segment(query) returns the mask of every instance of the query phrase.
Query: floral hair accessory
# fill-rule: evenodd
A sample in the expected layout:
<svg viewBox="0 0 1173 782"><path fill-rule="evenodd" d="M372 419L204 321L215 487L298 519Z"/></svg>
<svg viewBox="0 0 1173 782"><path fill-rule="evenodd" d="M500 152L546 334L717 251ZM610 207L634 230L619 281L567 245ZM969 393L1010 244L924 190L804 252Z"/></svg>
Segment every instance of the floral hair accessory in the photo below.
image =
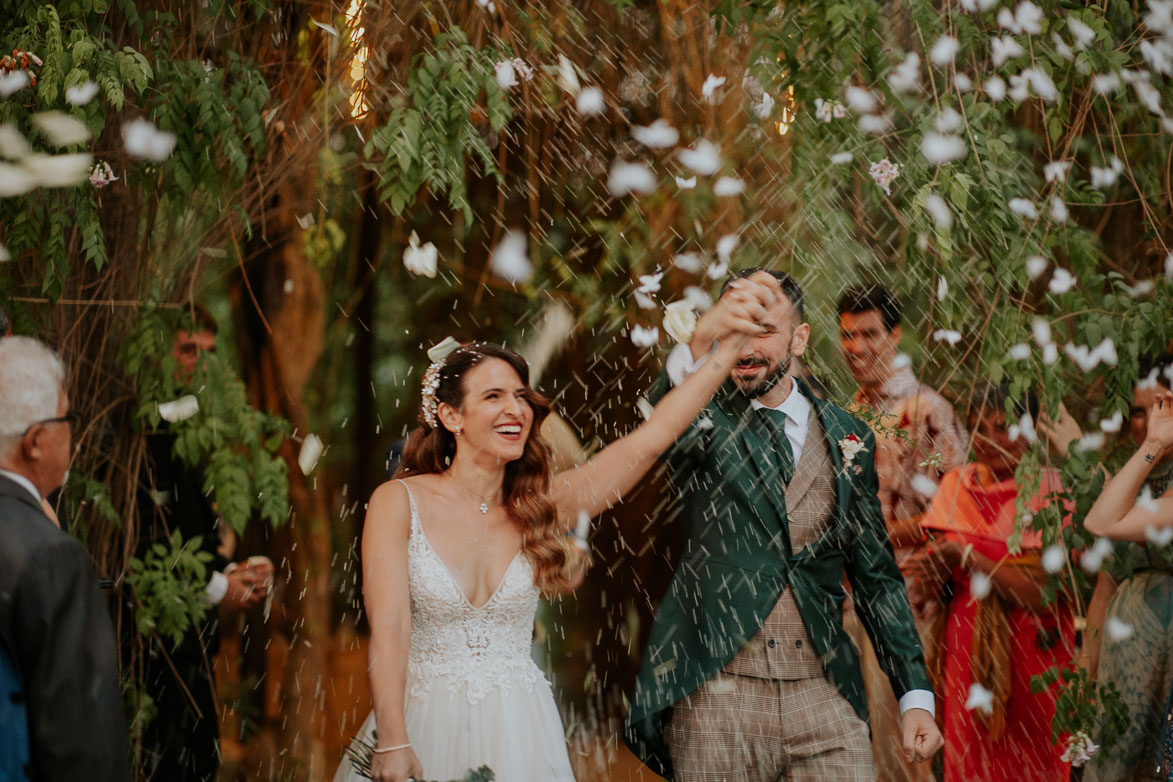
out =
<svg viewBox="0 0 1173 782"><path fill-rule="evenodd" d="M425 421L430 428L436 428L438 403L436 394L440 381L440 373L448 356L460 347L460 343L449 336L428 350L427 355L431 362L423 377L422 387L421 411Z"/></svg>

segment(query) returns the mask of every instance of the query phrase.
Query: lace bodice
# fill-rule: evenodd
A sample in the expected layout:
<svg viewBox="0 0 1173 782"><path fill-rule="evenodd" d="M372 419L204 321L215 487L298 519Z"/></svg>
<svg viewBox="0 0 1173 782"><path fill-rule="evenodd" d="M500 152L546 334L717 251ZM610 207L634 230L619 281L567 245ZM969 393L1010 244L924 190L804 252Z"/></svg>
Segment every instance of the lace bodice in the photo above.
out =
<svg viewBox="0 0 1173 782"><path fill-rule="evenodd" d="M443 686L454 692L464 691L471 703L481 700L490 692L520 685L530 691L535 684L549 685L531 657L532 634L539 596L530 562L519 552L510 564L496 590L483 606L473 607L429 542L422 528L415 498L408 487L411 516L408 564L412 630L409 657L409 692L412 698L425 699L433 686Z"/></svg>

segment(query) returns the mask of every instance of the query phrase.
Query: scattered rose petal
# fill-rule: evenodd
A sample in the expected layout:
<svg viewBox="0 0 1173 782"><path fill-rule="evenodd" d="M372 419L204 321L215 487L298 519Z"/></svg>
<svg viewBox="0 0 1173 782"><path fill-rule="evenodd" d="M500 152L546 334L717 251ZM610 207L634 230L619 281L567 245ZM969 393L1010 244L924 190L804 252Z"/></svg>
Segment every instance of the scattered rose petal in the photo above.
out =
<svg viewBox="0 0 1173 782"><path fill-rule="evenodd" d="M983 600L990 595L992 587L992 580L987 574L981 571L974 571L970 577L969 588L970 593L976 600Z"/></svg>
<svg viewBox="0 0 1173 782"><path fill-rule="evenodd" d="M172 401L158 404L157 409L159 414L162 419L171 423L180 422L191 418L199 412L199 400L193 395L188 394Z"/></svg>
<svg viewBox="0 0 1173 782"><path fill-rule="evenodd" d="M933 334L933 339L938 342L942 342L947 344L952 347L959 343L962 338L961 333L955 330L938 329Z"/></svg>
<svg viewBox="0 0 1173 782"><path fill-rule="evenodd" d="M165 161L171 154L178 139L174 134L158 130L154 124L144 119L135 119L122 124L125 151L132 157L150 160L156 162Z"/></svg>
<svg viewBox="0 0 1173 782"><path fill-rule="evenodd" d="M1124 419L1123 413L1118 409L1110 418L1101 419L1099 424L1102 431L1110 434L1119 432L1122 426Z"/></svg>
<svg viewBox="0 0 1173 782"><path fill-rule="evenodd" d="M1017 361L1024 361L1030 358L1030 348L1028 344L1024 343L1017 343L1010 347L1008 351L1009 357Z"/></svg>
<svg viewBox="0 0 1173 782"><path fill-rule="evenodd" d="M835 165L843 165L851 162L853 158L853 153L849 152L840 152L832 154L829 158L831 163Z"/></svg>
<svg viewBox="0 0 1173 782"><path fill-rule="evenodd" d="M674 178L679 189L688 190L695 188L697 181L696 175L685 179L676 175Z"/></svg>
<svg viewBox="0 0 1173 782"><path fill-rule="evenodd" d="M1105 622L1105 629L1107 637L1114 642L1118 642L1126 640L1134 634L1134 629L1132 625L1120 619L1116 616L1109 616Z"/></svg>
<svg viewBox="0 0 1173 782"><path fill-rule="evenodd" d="M735 196L743 193L746 187L744 182L740 179L726 176L722 176L716 180L713 186L713 194L717 196Z"/></svg>
<svg viewBox="0 0 1173 782"><path fill-rule="evenodd" d="M52 145L59 147L84 143L90 140L91 136L90 131L81 121L70 115L60 111L47 111L32 115L31 121L45 136Z"/></svg>
<svg viewBox="0 0 1173 782"><path fill-rule="evenodd" d="M1061 267L1057 267L1048 285L1048 289L1052 294L1061 295L1066 293L1075 287L1077 280L1070 272Z"/></svg>
<svg viewBox="0 0 1173 782"><path fill-rule="evenodd" d="M1055 574L1062 570L1067 558L1065 549L1060 545L1056 544L1047 547L1043 552L1041 563L1044 570L1050 574Z"/></svg>
<svg viewBox="0 0 1173 782"><path fill-rule="evenodd" d="M690 148L683 149L678 152L678 156L682 164L696 173L705 176L711 176L720 170L722 162L718 148L710 142L701 138Z"/></svg>
<svg viewBox="0 0 1173 782"><path fill-rule="evenodd" d="M719 258L723 263L728 264L734 251L740 242L739 234L726 234L719 238L716 244L716 252Z"/></svg>
<svg viewBox="0 0 1173 782"><path fill-rule="evenodd" d="M576 98L576 108L579 113L584 116L591 116L603 113L605 109L605 101L603 93L601 89L595 86L591 86L583 89L579 92Z"/></svg>
<svg viewBox="0 0 1173 782"><path fill-rule="evenodd" d="M932 499L936 494L939 488L937 483L927 476L920 473L914 473L910 480L910 486L914 491L928 499Z"/></svg>
<svg viewBox="0 0 1173 782"><path fill-rule="evenodd" d="M1034 280L1039 278L1047 268L1049 262L1044 256L1034 255L1027 258L1025 264L1027 275L1029 279Z"/></svg>
<svg viewBox="0 0 1173 782"><path fill-rule="evenodd" d="M713 104L718 102L716 95L717 89L724 85L726 81L726 77L719 77L713 74L709 74L702 86L702 95L708 103Z"/></svg>
<svg viewBox="0 0 1173 782"><path fill-rule="evenodd" d="M317 435L311 433L306 435L299 450L298 463L300 469L303 475L309 475L315 468L323 452L324 448L323 443Z"/></svg>
<svg viewBox="0 0 1173 782"><path fill-rule="evenodd" d="M520 83L517 77L516 70L511 60L504 60L496 63L494 67L496 84L503 90L508 90Z"/></svg>
<svg viewBox="0 0 1173 782"><path fill-rule="evenodd" d="M632 128L631 133L633 138L642 145L655 149L674 147L679 142L679 132L669 124L666 119L661 118L646 126L636 126Z"/></svg>
<svg viewBox="0 0 1173 782"><path fill-rule="evenodd" d="M975 681L971 685L965 707L966 709L971 711L977 709L987 714L992 714L993 710L993 701L994 693Z"/></svg>
<svg viewBox="0 0 1173 782"><path fill-rule="evenodd" d="M416 232L412 231L409 238L409 245L403 252L403 262L405 267L412 275L434 278L437 272L438 264L438 250L431 241L421 246Z"/></svg>
<svg viewBox="0 0 1173 782"><path fill-rule="evenodd" d="M1039 216L1035 205L1029 200L1022 198L1013 198L1008 204L1008 208L1014 213L1029 219L1035 219Z"/></svg>
<svg viewBox="0 0 1173 782"><path fill-rule="evenodd" d="M645 164L622 161L616 161L612 166L606 185L609 192L617 198L631 193L648 194L654 191L657 185L657 180L653 172Z"/></svg>
<svg viewBox="0 0 1173 782"><path fill-rule="evenodd" d="M73 106L82 106L88 104L98 93L99 87L94 81L87 81L82 84L73 86L66 89L65 94L66 102Z"/></svg>
<svg viewBox="0 0 1173 782"><path fill-rule="evenodd" d="M930 132L925 134L921 148L922 155L931 163L938 165L945 164L959 159L965 155L966 146L963 140L956 136L946 135Z"/></svg>
<svg viewBox="0 0 1173 782"><path fill-rule="evenodd" d="M533 266L528 256L527 247L528 242L525 234L516 230L509 230L492 252L490 260L490 267L493 272L515 285L529 281L533 275Z"/></svg>
<svg viewBox="0 0 1173 782"><path fill-rule="evenodd" d="M953 62L960 49L960 44L958 40L950 36L944 35L937 39L930 50L929 57L930 61L935 65L942 67L949 65Z"/></svg>
<svg viewBox="0 0 1173 782"><path fill-rule="evenodd" d="M652 348L659 342L659 330L655 327L645 327L638 325L632 327L630 336L632 343L638 347L645 348Z"/></svg>

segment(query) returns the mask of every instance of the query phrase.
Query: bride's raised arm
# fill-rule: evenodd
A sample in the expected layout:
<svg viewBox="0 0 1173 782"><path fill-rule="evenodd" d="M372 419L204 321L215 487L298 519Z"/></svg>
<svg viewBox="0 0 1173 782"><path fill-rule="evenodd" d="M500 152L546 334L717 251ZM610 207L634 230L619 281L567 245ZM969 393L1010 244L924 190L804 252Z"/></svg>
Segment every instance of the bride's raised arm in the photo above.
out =
<svg viewBox="0 0 1173 782"><path fill-rule="evenodd" d="M558 473L551 481L551 498L564 525L572 525L582 511L593 517L622 499L646 473L660 456L684 433L728 376L749 334L760 332L759 319L771 297L779 295L776 284L746 281L744 285L749 296L725 322L737 329L726 334L711 357L694 373L673 389L655 406L649 419L631 433L607 446L584 465Z"/></svg>

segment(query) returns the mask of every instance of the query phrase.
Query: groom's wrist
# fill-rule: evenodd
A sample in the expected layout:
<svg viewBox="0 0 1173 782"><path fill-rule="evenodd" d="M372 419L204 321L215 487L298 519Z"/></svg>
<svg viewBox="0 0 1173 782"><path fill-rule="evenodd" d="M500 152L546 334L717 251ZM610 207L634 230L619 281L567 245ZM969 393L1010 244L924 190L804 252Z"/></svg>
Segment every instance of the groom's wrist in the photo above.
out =
<svg viewBox="0 0 1173 782"><path fill-rule="evenodd" d="M906 692L899 700L899 708L902 716L908 711L912 709L921 709L928 712L931 716L935 716L935 695L931 690L915 689Z"/></svg>

